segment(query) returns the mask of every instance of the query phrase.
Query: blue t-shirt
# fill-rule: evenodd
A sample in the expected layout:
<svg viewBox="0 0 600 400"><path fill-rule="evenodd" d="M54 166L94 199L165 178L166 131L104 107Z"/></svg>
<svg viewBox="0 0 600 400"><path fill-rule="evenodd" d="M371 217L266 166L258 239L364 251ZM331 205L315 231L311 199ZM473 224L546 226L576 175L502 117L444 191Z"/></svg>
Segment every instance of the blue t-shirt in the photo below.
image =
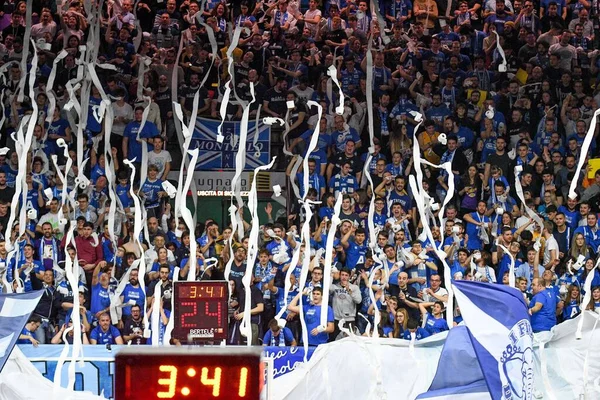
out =
<svg viewBox="0 0 600 400"><path fill-rule="evenodd" d="M95 339L97 343L102 345L111 344L116 344L115 339L121 336L120 331L115 327L110 324L108 329L105 333L99 325L93 329L90 335L90 339Z"/></svg>
<svg viewBox="0 0 600 400"><path fill-rule="evenodd" d="M556 325L556 298L553 292L546 289L534 295L529 305L529 308L533 308L537 303L542 303L542 308L531 316L531 324L534 333L551 330L552 327Z"/></svg>
<svg viewBox="0 0 600 400"><path fill-rule="evenodd" d="M328 334L325 332L318 333L317 335L312 335L311 332L314 328L317 328L320 324L321 319L322 305L315 305L311 304L304 308L305 320L307 330L308 334L308 344L311 346L316 346L327 343L328 339ZM335 321L334 316L333 309L328 305L327 314L327 323Z"/></svg>
<svg viewBox="0 0 600 400"><path fill-rule="evenodd" d="M25 327L24 326L20 334L23 335L25 335L30 337L34 337L34 336L33 332L30 331ZM30 340L28 339L21 339L19 338L16 343L19 344L32 344Z"/></svg>
<svg viewBox="0 0 600 400"><path fill-rule="evenodd" d="M142 159L142 144L137 141L137 136L141 123L136 121L132 121L126 127L123 136L129 139L128 142L128 159L132 161L135 157L137 163L141 163ZM151 138L159 135L159 132L155 124L149 121L146 121L140 135L140 139L147 138ZM148 150L152 151L152 146L147 142Z"/></svg>
<svg viewBox="0 0 600 400"><path fill-rule="evenodd" d="M141 287L138 286L137 288L128 283L125 287L122 293L123 299L123 303L127 303L130 300L134 300L136 304L141 307L143 314L145 295ZM131 307L123 307L123 316L131 316Z"/></svg>
<svg viewBox="0 0 600 400"><path fill-rule="evenodd" d="M331 135L325 132L319 132L318 138L317 149L323 151L327 153L328 148L333 144L333 139ZM305 141L307 150L312 137L314 130L309 129L303 133L300 137Z"/></svg>
<svg viewBox="0 0 600 400"><path fill-rule="evenodd" d="M466 232L468 236L467 247L470 251L477 249L483 249L483 244L481 240L478 235L480 227L476 225L471 223L467 223ZM469 215L477 222L482 222L487 223L491 222L489 216L484 216L480 217L477 213L478 212L474 212Z"/></svg>
<svg viewBox="0 0 600 400"><path fill-rule="evenodd" d="M425 328L428 333L432 335L445 331L449 330L446 320L443 318L435 318L431 313L427 313L426 319Z"/></svg>
<svg viewBox="0 0 600 400"><path fill-rule="evenodd" d="M95 314L110 306L110 302L109 293L110 287L105 288L99 283L92 287L91 294L91 306L90 311Z"/></svg>

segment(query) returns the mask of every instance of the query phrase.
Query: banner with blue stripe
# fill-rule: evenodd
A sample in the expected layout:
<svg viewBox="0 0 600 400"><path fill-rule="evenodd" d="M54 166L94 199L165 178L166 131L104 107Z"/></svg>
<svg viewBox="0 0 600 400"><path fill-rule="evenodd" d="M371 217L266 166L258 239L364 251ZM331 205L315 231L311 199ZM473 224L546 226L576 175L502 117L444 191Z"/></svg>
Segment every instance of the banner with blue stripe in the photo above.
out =
<svg viewBox="0 0 600 400"><path fill-rule="evenodd" d="M451 330L445 343L435 377L428 391L416 399L483 399L504 400L531 399L533 394L533 337L528 310L521 292L508 286L466 281L455 281L453 285L465 326L460 326Z"/></svg>
<svg viewBox="0 0 600 400"><path fill-rule="evenodd" d="M41 290L31 292L15 294L4 294L0 295L0 371L2 370L12 351L27 321L37 305L43 293Z"/></svg>

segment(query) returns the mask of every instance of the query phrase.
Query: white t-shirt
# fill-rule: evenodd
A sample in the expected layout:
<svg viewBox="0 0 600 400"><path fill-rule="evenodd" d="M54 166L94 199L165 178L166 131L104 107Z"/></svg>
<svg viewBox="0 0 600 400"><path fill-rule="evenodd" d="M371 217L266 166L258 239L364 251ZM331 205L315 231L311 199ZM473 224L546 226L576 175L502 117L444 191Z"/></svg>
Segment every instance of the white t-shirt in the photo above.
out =
<svg viewBox="0 0 600 400"><path fill-rule="evenodd" d="M47 222L51 224L53 230L57 229L61 230L60 234L56 237L61 238L64 233L64 227L63 225L62 230L59 224L59 222L58 213L54 214L50 212L49 212L40 217L40 218L37 224L37 226L42 226L43 224Z"/></svg>
<svg viewBox="0 0 600 400"><path fill-rule="evenodd" d="M114 116L114 120L112 128L112 133L122 137L127 123L133 120L134 116L132 106L125 102L123 106L119 106L115 101L111 105L113 112ZM117 117L122 117L127 118L128 122L123 122L117 121Z"/></svg>
<svg viewBox="0 0 600 400"><path fill-rule="evenodd" d="M306 19L311 19L311 20L322 14L320 10L318 9L313 10L315 11L308 10L305 12L304 17ZM318 24L310 23L306 22L305 25L307 27L310 32L311 37L315 37L317 32L317 28Z"/></svg>
<svg viewBox="0 0 600 400"><path fill-rule="evenodd" d="M160 178L164 172L166 167L167 163L173 161L169 152L165 150L161 150L159 154L154 151L148 153L148 165L156 165L159 171L157 176Z"/></svg>
<svg viewBox="0 0 600 400"><path fill-rule="evenodd" d="M548 264L551 260L551 250L559 250L558 242L556 240L553 236L550 236L550 238L546 240L546 242L544 252L543 262L544 266Z"/></svg>
<svg viewBox="0 0 600 400"><path fill-rule="evenodd" d="M423 292L423 301L428 302L432 302L439 301L438 298L434 297L435 296L430 295L424 291ZM446 296L448 295L448 291L444 288L440 287L436 292L435 290L435 294L440 297ZM444 302L445 307L447 307L447 302Z"/></svg>

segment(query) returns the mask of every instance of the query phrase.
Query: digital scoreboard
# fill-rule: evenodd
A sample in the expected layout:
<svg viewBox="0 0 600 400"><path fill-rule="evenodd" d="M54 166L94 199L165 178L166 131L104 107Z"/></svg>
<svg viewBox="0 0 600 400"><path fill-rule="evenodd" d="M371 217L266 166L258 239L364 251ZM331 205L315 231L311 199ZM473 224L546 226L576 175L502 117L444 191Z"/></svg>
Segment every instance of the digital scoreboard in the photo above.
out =
<svg viewBox="0 0 600 400"><path fill-rule="evenodd" d="M197 341L218 341L227 339L228 327L228 302L229 294L228 281L197 281L191 282L181 281L174 283L174 327L171 335L182 342Z"/></svg>
<svg viewBox="0 0 600 400"><path fill-rule="evenodd" d="M236 347L175 347L151 348L140 346L134 346L121 349L115 357L116 366L115 373L115 400L137 400L170 399L181 400L186 399L259 400L263 379L260 348Z"/></svg>

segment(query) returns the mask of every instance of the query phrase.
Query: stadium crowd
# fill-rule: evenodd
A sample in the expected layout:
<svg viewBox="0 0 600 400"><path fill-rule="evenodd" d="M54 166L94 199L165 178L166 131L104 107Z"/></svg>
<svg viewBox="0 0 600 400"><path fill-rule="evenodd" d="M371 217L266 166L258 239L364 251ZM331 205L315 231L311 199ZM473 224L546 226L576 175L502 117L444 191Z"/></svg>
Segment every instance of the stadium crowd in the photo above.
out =
<svg viewBox="0 0 600 400"><path fill-rule="evenodd" d="M453 278L507 285L513 259L516 281L531 312L534 332L543 331L588 309L600 311L600 273L594 268L600 247L600 164L593 164L598 152L598 128L592 115L600 103L598 33L599 0L472 0L452 2L441 0L388 0L232 1L120 0L104 2L98 19L91 18L94 2L39 0L28 10L26 2L3 2L1 45L3 120L1 145L11 149L0 156L0 231L6 234L0 243L4 288L43 289L45 293L21 336L22 343L62 343L64 329L70 325L74 296L80 296L84 344L159 343L170 315L174 266L180 267L179 279L187 279L190 262L198 262L197 279L229 280L231 289L229 344L243 343L239 330L246 293L240 284L245 272L250 225L246 221L244 238L209 219L190 227L176 217L162 182L183 163L173 102L180 103L186 122L194 112L194 94L198 93L197 115L217 119L223 106L228 120L240 120L247 104L252 120L256 115L283 118L286 124L272 140L295 155L285 160L290 181L299 186L299 195L322 203L312 206L316 215L309 222L297 198L278 214L267 203L259 241L260 251L252 266L251 313L254 345L294 345L302 342L299 304L302 300L310 346L346 336L345 328L395 338L425 337L447 330L446 312L460 324L460 308L449 310L444 270L434 247L444 251ZM407 179L415 172L413 149L416 140L422 157L434 165L451 161L451 172L423 165L423 187L439 205L453 182L456 189L441 222L429 217L434 243L428 240ZM103 96L94 83L89 94L87 120L73 104L83 101L75 85L90 77L80 62L83 52L97 52L95 70L113 112L109 152L104 152L105 119L98 118ZM133 181L133 191L147 211L143 254L133 243L134 204L125 159L140 161L143 146L148 146L147 179ZM340 224L333 240L332 287L323 294L324 254L336 200L342 194ZM161 285L160 331L145 339L143 313L149 314L156 285ZM30 152L20 155L13 138L27 115L37 120ZM109 310L120 278L129 280L120 296L125 306L118 324L112 325ZM64 277L64 260L77 257L81 270L79 288L72 288ZM108 230L110 201L108 176L112 176L117 203L114 244ZM77 190L78 144L90 161L83 167L92 185ZM60 209L77 223L74 241L68 244L58 217ZM15 194L16 179L23 156L27 164L23 199ZM574 199L567 196L580 157L586 159ZM307 287L298 287L303 257L311 257ZM305 251L298 234L305 222L311 226L310 252ZM7 225L22 206L28 210L23 236L18 223ZM22 61L27 30L37 49L37 68L32 70L33 44ZM593 274L592 301L582 305L586 275ZM143 256L149 271L143 278L130 265ZM62 192L76 190L76 207L62 204ZM193 228L199 241L196 255L190 258L190 232ZM6 243L19 243L19 252L7 263ZM315 127L319 127L317 150L306 154ZM61 141L67 142L73 166L66 171L67 158L62 156ZM527 205L544 220L541 227L524 211ZM588 153L580 151L589 129L593 135ZM369 231L368 216L373 198L375 232ZM293 168L301 157L308 157L308 171ZM375 270L374 254L384 260L388 269ZM232 27L244 27L237 42L232 44ZM218 258L217 268L204 268L204 259ZM50 90L57 105L48 117ZM321 310L323 296L330 296L329 309ZM327 312L327 326L320 326L320 312ZM415 111L425 120L416 131ZM289 292L285 299L287 271L291 268ZM322 105L322 118L308 101ZM291 265L293 251L301 251L296 265ZM20 89L21 76L35 74ZM338 70L334 80L327 72L332 65ZM225 265L231 260L231 274L225 278ZM524 193L519 197L515 183L518 178ZM377 240L371 251L369 243L372 232ZM367 86L367 72L372 73L372 87ZM93 30L97 42L87 42ZM28 11L33 24L25 26ZM39 116L31 116L35 102Z"/></svg>

